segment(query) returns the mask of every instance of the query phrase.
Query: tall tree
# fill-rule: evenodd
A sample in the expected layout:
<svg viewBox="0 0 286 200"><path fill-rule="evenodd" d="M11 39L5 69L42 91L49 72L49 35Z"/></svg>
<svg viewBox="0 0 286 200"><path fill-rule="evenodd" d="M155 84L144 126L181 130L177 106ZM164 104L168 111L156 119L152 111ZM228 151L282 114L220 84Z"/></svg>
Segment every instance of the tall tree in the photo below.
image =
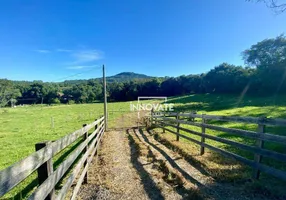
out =
<svg viewBox="0 0 286 200"><path fill-rule="evenodd" d="M256 74L256 78L260 84L262 89L268 92L276 92L281 89L286 91L285 83L286 73L286 38L283 34L277 37L272 39L267 39L257 43L257 44L253 45L248 49L243 52L243 56L245 63L253 67L253 66L257 68Z"/></svg>
<svg viewBox="0 0 286 200"><path fill-rule="evenodd" d="M12 99L15 99L21 96L20 90L15 88L13 85L12 81L10 81L6 79L0 79L0 107L6 106Z"/></svg>

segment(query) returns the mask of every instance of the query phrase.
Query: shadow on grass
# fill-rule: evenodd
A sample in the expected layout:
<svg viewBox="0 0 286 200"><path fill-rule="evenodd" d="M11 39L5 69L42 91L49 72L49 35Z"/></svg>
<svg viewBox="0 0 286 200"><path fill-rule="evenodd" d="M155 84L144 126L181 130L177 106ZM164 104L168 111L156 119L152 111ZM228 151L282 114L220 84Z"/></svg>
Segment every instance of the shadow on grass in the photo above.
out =
<svg viewBox="0 0 286 200"><path fill-rule="evenodd" d="M36 178L34 179L24 188L17 194L13 197L13 200L19 200L26 199L28 195L34 188L38 186L38 179Z"/></svg>
<svg viewBox="0 0 286 200"><path fill-rule="evenodd" d="M278 99L272 96L259 96L247 95L242 98L238 95L230 94L195 94L191 95L178 97L172 97L168 99L167 103L175 103L175 110L181 112L201 110L209 112L210 111L217 111L236 108L242 108L246 106L260 107L265 106L286 106L285 95L280 95ZM284 115L280 117L286 117L286 114L282 114ZM238 114L243 115L242 112ZM259 108L256 109L259 111Z"/></svg>
<svg viewBox="0 0 286 200"><path fill-rule="evenodd" d="M159 152L160 152L160 154L164 156L165 159L169 162L172 167L176 169L181 173L183 177L191 182L196 185L202 190L207 191L205 190L210 190L210 187L202 184L198 180L191 176L178 165L175 160L172 159L165 151L160 148L155 144L154 144L147 138L142 129L139 129L139 131L143 138L145 142L151 146ZM184 194L188 193L192 193L192 191L187 190L184 188L177 188L176 191L183 196ZM197 169L202 173L207 173L201 168ZM146 131L150 134L149 130ZM197 196L198 199L201 199L199 198L201 197ZM212 190L211 192L213 193Z"/></svg>
<svg viewBox="0 0 286 200"><path fill-rule="evenodd" d="M156 136L155 139L170 149L179 153L183 157L191 164L195 167L204 168L207 173L218 181L222 183L229 183L233 184L237 187L239 187L246 192L248 196L259 197L269 199L286 199L286 191L283 189L286 182L267 174L262 173L259 180L251 180L252 168L249 167L233 159L225 157L219 154L214 152L208 152L202 157L195 158L198 157L192 153L189 148L185 150L186 146L182 146L178 143L172 140L159 136L159 133L155 132L154 136ZM230 146L219 147L221 148L243 156L252 160L253 160L253 154L248 152L243 151L238 148L234 148ZM261 163L268 164L273 164L273 160L269 162L269 159L263 158ZM279 168L285 169L285 163L280 162L280 164L276 163ZM190 143L182 140L180 143Z"/></svg>
<svg viewBox="0 0 286 200"><path fill-rule="evenodd" d="M81 139L79 139L76 141L68 147L61 152L59 153L59 157L55 160L53 164L54 170L58 169L57 168L68 156L69 155L84 141Z"/></svg>
<svg viewBox="0 0 286 200"><path fill-rule="evenodd" d="M139 131L145 142L151 146L155 149L160 152L161 156L162 154L166 160L170 163L173 168L175 168L187 179L201 188L202 188L206 189L207 187L202 184L192 177L181 168L165 151L160 148L155 144L151 143L144 133L142 129L139 129ZM182 186L180 187L175 187L174 189L185 199L203 199L195 192L197 191L188 190ZM136 133L135 129L134 128L134 133L138 138L141 142L141 140L137 134Z"/></svg>

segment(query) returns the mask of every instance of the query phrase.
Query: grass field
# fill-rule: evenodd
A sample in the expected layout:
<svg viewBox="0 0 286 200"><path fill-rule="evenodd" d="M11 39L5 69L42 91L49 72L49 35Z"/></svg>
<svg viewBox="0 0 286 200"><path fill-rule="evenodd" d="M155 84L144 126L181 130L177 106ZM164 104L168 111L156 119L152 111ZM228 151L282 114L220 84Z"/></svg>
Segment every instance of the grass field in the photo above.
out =
<svg viewBox="0 0 286 200"><path fill-rule="evenodd" d="M0 109L0 142L1 146L0 157L0 170L10 165L33 152L35 143L47 140L55 140L69 133L81 128L82 124L91 122L103 114L103 104L99 103L93 104L58 105L54 106L31 106L12 108L8 108ZM245 97L239 102L239 96L229 95L215 95L208 94L204 95L193 95L169 98L169 103L175 103L175 111L181 111L183 112L196 110L200 113L223 115L256 116L266 116L271 117L286 118L286 96L278 96L275 106L273 97ZM117 111L119 110L128 111L130 107L129 102L122 102L118 103L108 103L108 111ZM110 121L112 122L118 117L123 113L117 112L110 113ZM224 124L230 127L240 127L241 124L234 123ZM256 129L256 126L246 126L247 129ZM273 129L278 134L283 134L279 129Z"/></svg>
<svg viewBox="0 0 286 200"><path fill-rule="evenodd" d="M103 114L103 104L99 103L93 104L62 105L50 106L31 106L0 109L0 142L1 146L0 157L0 169L7 167L17 161L33 152L35 143L50 140L56 140L69 133L81 128L83 124L90 123ZM129 102L124 103L111 103L107 106L109 110L129 110ZM123 113L115 112L110 117L111 121Z"/></svg>
<svg viewBox="0 0 286 200"><path fill-rule="evenodd" d="M39 142L56 140L72 132L81 128L83 124L90 123L96 119L103 115L103 103L96 103L94 104L55 105L53 106L41 105L29 106L13 108L5 108L0 109L0 143L1 147L0 156L0 170L9 166L27 156L35 151L35 144ZM33 173L30 177L3 197L5 199L11 199L16 195L16 199L24 198L33 191L33 190L37 185L36 173ZM108 110L119 110L122 112L113 112L109 115L109 119L111 127L115 123L115 119L120 117L124 113L129 110L129 102L122 103L108 103ZM54 163L54 168L56 168L63 159L65 159L69 152L69 148L60 153L53 159ZM76 146L76 141L75 143L70 146Z"/></svg>
<svg viewBox="0 0 286 200"><path fill-rule="evenodd" d="M33 152L35 143L47 140L55 140L82 127L83 124L91 122L103 114L103 104L99 103L93 104L64 105L48 106L32 106L0 109L0 143L1 147L0 156L0 170L18 161ZM195 111L202 113L222 115L255 116L253 117L264 116L278 118L286 118L286 96L268 97L257 97L245 96L242 98L237 95L223 95L206 94L202 95L190 95L186 96L169 98L168 103L175 103L175 111L187 112L188 111ZM208 151L205 156L201 157L197 156L199 151L198 147L190 142L182 139L180 143L174 142L175 136L168 133L162 136L162 137L190 154L195 161L206 167L213 176L222 181L232 181L247 180L250 176L251 170L239 164L224 160L218 155ZM128 112L130 108L130 102L122 102L118 103L108 103L108 111L114 110L115 111L122 110L123 112L113 112L109 116L111 126L115 127L115 122L124 112ZM207 130L207 133L215 135L248 144L254 144L253 140L231 136L225 133ZM253 155L235 148L225 145L207 140L207 142L218 147L228 150L253 159ZM226 127L239 128L251 130L256 130L257 126L238 123L231 123L227 122L218 124ZM267 127L265 131L275 134L286 135L286 129L278 127ZM286 146L267 143L266 148L272 149L284 153L286 152ZM285 163L274 162L263 158L263 162L275 167L286 170ZM261 186L266 181L273 178L263 175L259 187L266 188ZM14 190L6 197L10 197L19 192L19 188ZM272 183L281 185L281 182L274 179ZM197 129L193 126L192 129ZM276 192L271 190L271 193Z"/></svg>

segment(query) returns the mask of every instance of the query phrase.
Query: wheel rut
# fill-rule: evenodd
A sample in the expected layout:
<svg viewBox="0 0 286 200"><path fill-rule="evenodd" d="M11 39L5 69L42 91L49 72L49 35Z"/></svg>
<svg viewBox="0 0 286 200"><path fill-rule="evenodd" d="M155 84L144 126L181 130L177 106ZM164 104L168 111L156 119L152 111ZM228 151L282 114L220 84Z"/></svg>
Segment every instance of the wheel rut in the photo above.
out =
<svg viewBox="0 0 286 200"><path fill-rule="evenodd" d="M229 185L217 183L208 173L201 168L197 168L183 158L178 154L156 140L152 131L135 128L119 131L110 131L105 133L100 149L98 158L94 160L89 169L88 176L89 177L88 184L82 186L78 199L123 199L133 199L137 200L158 199L176 200L183 199L251 199L244 196L239 196L235 189Z"/></svg>

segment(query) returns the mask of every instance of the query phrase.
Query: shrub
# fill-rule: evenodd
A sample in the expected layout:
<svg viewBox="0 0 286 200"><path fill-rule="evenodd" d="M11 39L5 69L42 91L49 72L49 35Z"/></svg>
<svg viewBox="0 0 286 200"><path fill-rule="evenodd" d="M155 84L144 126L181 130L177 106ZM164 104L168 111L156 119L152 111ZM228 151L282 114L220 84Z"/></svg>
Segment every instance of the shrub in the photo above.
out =
<svg viewBox="0 0 286 200"><path fill-rule="evenodd" d="M51 104L60 104L61 103L59 99L58 98L54 98L51 100Z"/></svg>
<svg viewBox="0 0 286 200"><path fill-rule="evenodd" d="M68 103L70 105L75 104L75 101L73 100L69 100Z"/></svg>

